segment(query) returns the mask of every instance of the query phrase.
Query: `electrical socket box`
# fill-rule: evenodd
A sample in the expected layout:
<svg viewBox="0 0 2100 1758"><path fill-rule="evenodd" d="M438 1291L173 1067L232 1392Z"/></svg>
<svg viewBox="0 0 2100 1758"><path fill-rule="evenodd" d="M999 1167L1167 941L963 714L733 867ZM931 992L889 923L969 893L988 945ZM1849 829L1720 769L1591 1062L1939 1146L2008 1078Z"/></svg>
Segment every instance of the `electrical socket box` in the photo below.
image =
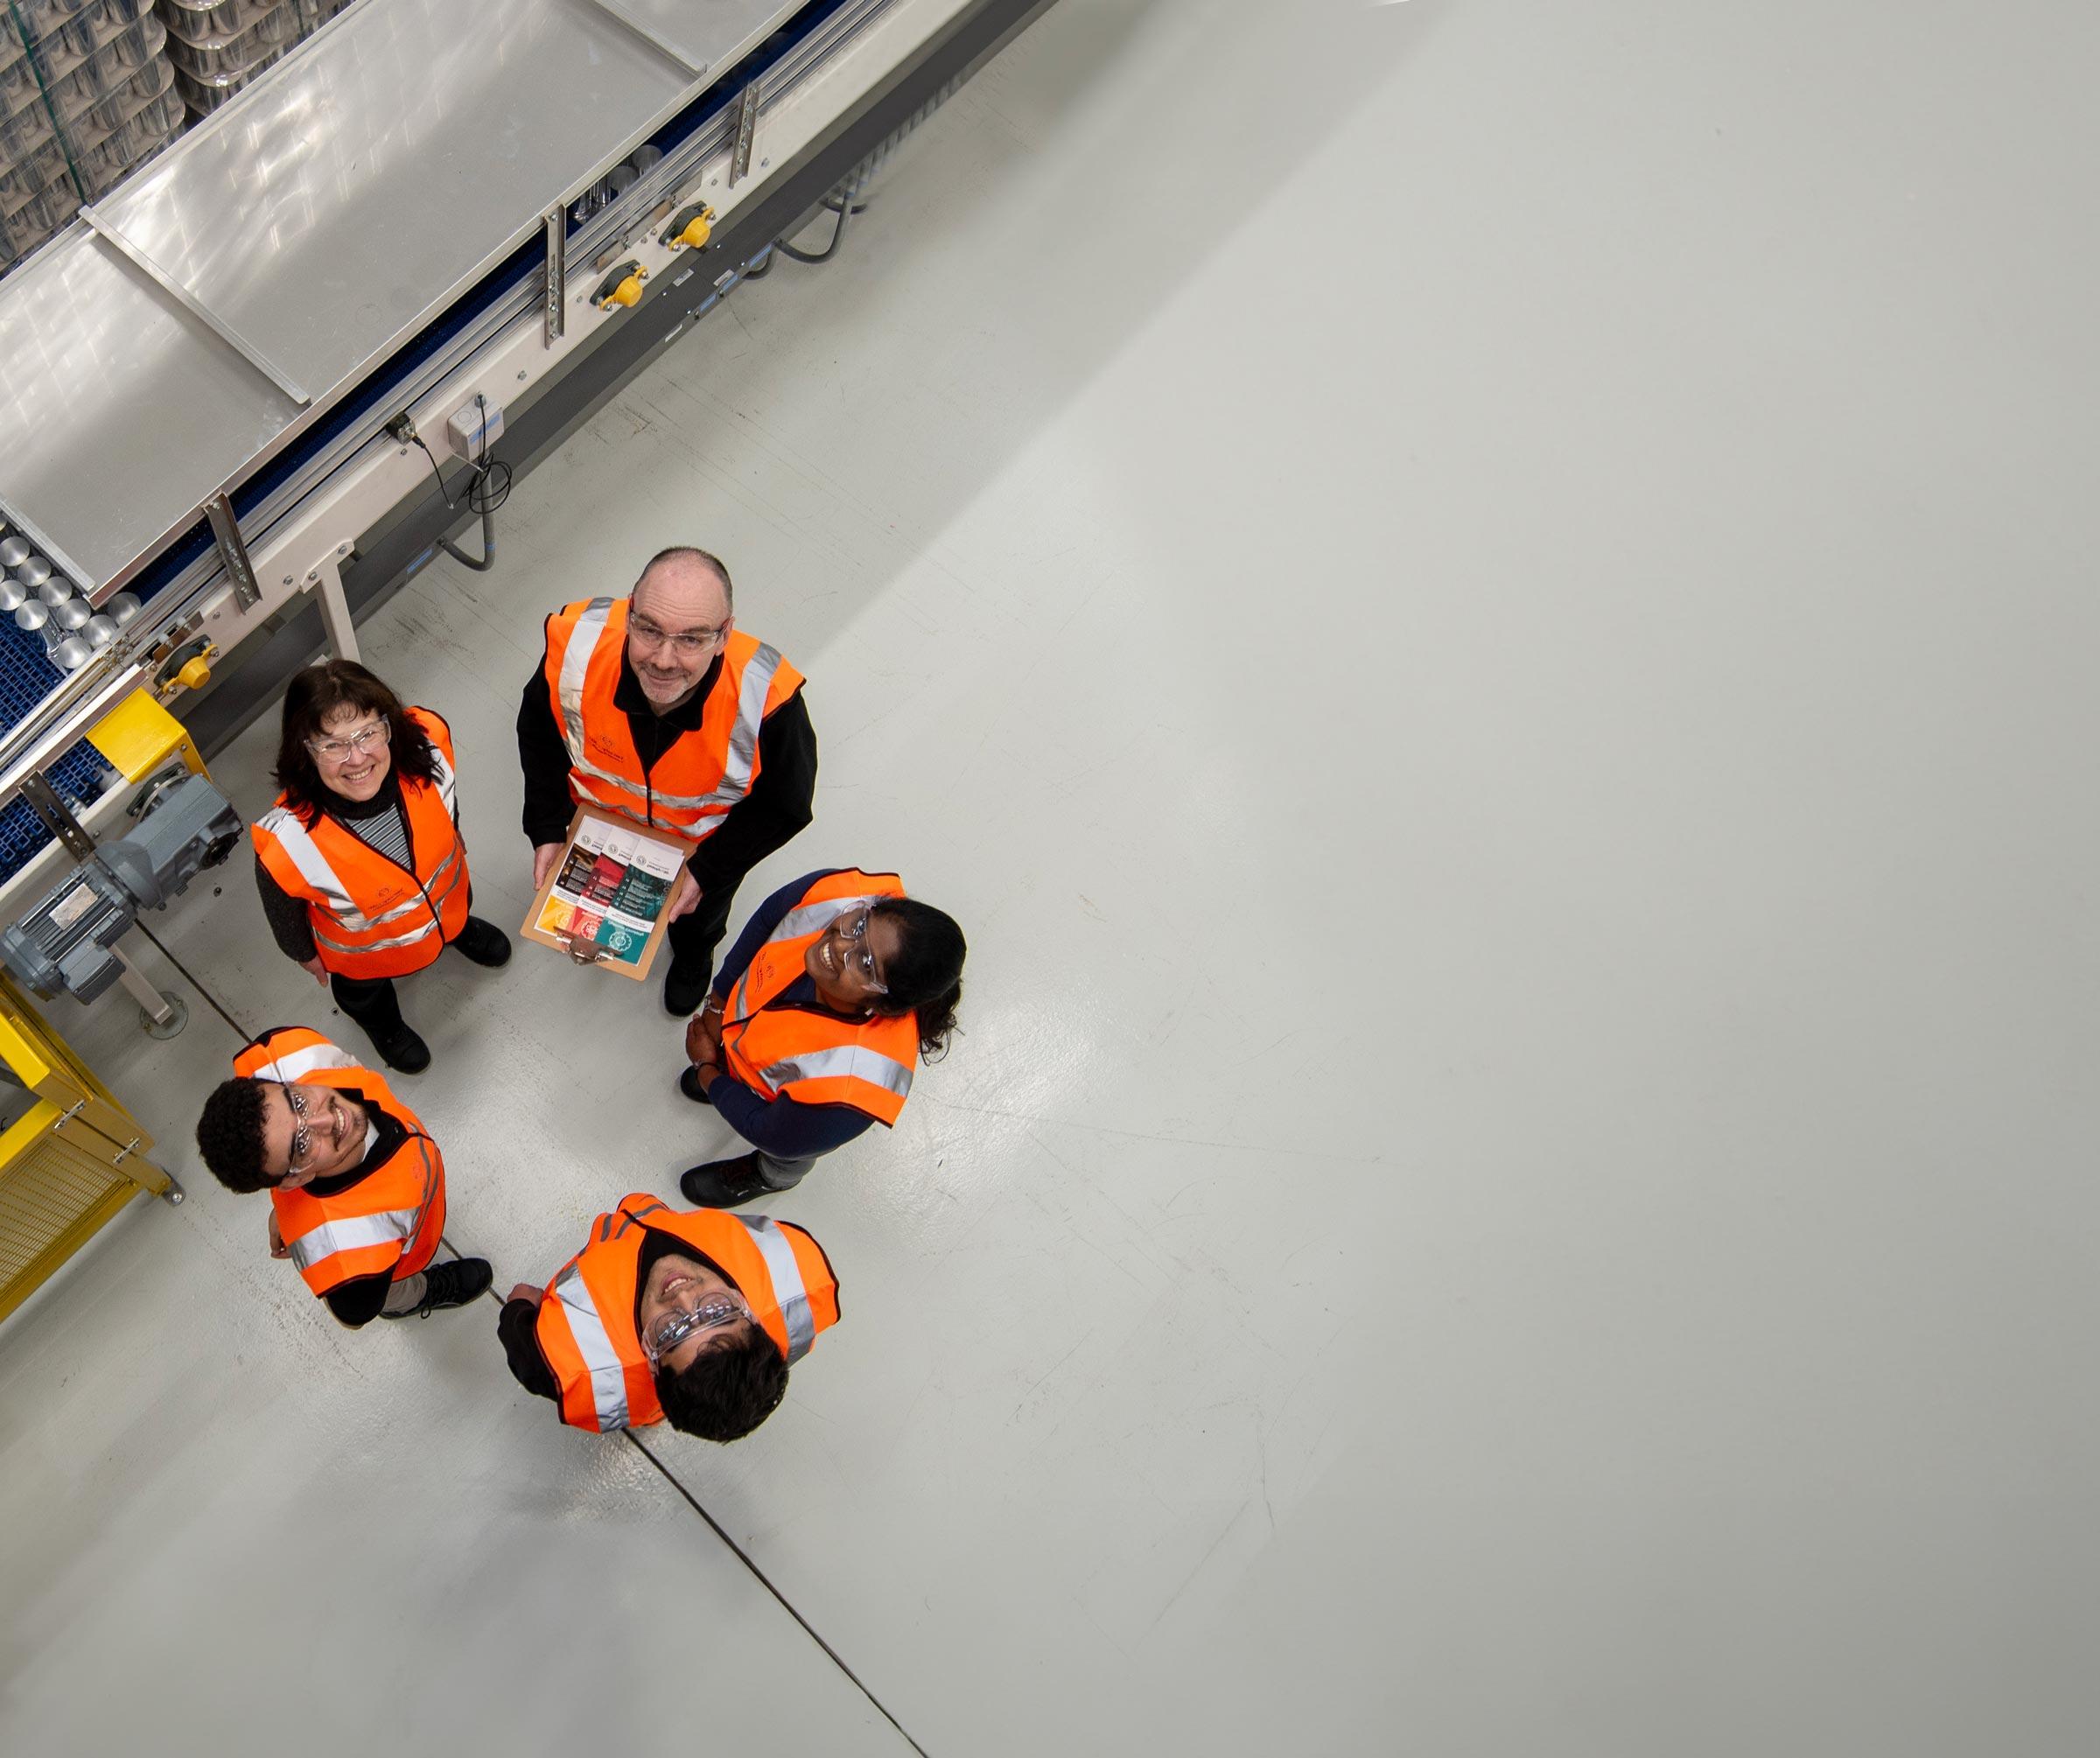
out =
<svg viewBox="0 0 2100 1758"><path fill-rule="evenodd" d="M504 411L500 404L483 400L469 400L452 413L446 424L452 452L471 463L477 463L492 452L504 431Z"/></svg>

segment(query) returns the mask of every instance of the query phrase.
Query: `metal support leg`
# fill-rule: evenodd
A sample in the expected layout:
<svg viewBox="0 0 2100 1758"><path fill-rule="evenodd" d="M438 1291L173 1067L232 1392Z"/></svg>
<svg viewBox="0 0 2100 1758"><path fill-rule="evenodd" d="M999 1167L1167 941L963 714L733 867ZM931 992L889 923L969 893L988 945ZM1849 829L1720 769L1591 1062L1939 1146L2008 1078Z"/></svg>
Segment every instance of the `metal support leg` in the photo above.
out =
<svg viewBox="0 0 2100 1758"><path fill-rule="evenodd" d="M356 662L361 659L350 613L343 590L340 569L332 559L321 564L314 591L318 600L329 647L335 657Z"/></svg>
<svg viewBox="0 0 2100 1758"><path fill-rule="evenodd" d="M152 1037L165 1040L178 1034L186 1026L189 1011L179 997L158 991L130 958L120 945L109 949L119 967L119 980L141 1006L143 1028Z"/></svg>

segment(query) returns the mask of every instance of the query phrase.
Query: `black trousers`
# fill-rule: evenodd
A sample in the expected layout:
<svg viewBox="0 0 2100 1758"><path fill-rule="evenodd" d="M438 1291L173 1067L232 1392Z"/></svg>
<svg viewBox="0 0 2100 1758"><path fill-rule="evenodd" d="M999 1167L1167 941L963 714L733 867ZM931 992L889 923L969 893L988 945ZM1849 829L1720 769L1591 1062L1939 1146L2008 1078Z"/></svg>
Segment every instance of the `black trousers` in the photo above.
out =
<svg viewBox="0 0 2100 1758"><path fill-rule="evenodd" d="M330 991L339 1009L373 1037L400 1030L404 1024L394 977L359 978L331 972ZM470 887L468 921L472 921L472 893Z"/></svg>
<svg viewBox="0 0 2100 1758"><path fill-rule="evenodd" d="M724 935L736 891L746 875L737 874L726 882L704 893L693 912L672 923L666 933L674 965L683 973L690 970L712 976L714 955Z"/></svg>

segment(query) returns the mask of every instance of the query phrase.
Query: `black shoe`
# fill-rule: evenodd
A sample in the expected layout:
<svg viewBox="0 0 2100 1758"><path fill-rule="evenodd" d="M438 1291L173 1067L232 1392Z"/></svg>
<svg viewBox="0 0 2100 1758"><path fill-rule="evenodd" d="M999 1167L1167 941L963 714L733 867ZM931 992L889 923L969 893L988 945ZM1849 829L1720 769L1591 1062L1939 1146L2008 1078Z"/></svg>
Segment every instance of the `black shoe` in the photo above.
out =
<svg viewBox="0 0 2100 1758"><path fill-rule="evenodd" d="M382 1031L370 1031L369 1035L382 1061L392 1069L406 1075L419 1074L428 1068L431 1060L430 1052L421 1036L403 1023Z"/></svg>
<svg viewBox="0 0 2100 1758"><path fill-rule="evenodd" d="M689 1017L697 1012L706 996L711 975L711 963L681 965L675 958L666 974L662 992L663 1004L668 1013L678 1017Z"/></svg>
<svg viewBox="0 0 2100 1758"><path fill-rule="evenodd" d="M688 1099L702 1104L711 1104L710 1101L701 1082L697 1068L690 1066L679 1075L678 1089Z"/></svg>
<svg viewBox="0 0 2100 1758"><path fill-rule="evenodd" d="M772 1190L760 1177L757 1154L751 1153L690 1168L681 1176L681 1189L686 1199L698 1207L710 1208L733 1208Z"/></svg>
<svg viewBox="0 0 2100 1758"><path fill-rule="evenodd" d="M460 933L450 943L472 963L488 968L500 967L510 960L512 949L508 936L486 920L469 916Z"/></svg>
<svg viewBox="0 0 2100 1758"><path fill-rule="evenodd" d="M493 1280L493 1267L486 1259L465 1258L444 1263L433 1262L424 1272L426 1291L418 1305L400 1313L382 1313L386 1318L426 1317L430 1312L466 1305L489 1288Z"/></svg>

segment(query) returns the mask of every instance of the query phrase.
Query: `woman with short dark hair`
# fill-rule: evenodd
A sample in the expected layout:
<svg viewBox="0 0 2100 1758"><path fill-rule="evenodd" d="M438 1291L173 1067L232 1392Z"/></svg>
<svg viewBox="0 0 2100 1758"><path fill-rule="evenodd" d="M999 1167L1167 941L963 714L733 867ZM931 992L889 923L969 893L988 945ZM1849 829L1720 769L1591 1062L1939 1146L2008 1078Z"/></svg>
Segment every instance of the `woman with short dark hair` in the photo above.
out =
<svg viewBox="0 0 2100 1758"><path fill-rule="evenodd" d="M430 1065L429 1047L402 1018L394 980L430 966L447 944L477 964L500 967L511 956L509 941L494 925L468 914L471 891L466 847L458 828L453 747L448 725L431 710L405 706L383 682L354 661L332 660L298 673L286 692L275 778L283 792L253 828L258 888L275 937L284 953L331 988L338 1005L365 1031L388 1067L412 1075Z"/></svg>

